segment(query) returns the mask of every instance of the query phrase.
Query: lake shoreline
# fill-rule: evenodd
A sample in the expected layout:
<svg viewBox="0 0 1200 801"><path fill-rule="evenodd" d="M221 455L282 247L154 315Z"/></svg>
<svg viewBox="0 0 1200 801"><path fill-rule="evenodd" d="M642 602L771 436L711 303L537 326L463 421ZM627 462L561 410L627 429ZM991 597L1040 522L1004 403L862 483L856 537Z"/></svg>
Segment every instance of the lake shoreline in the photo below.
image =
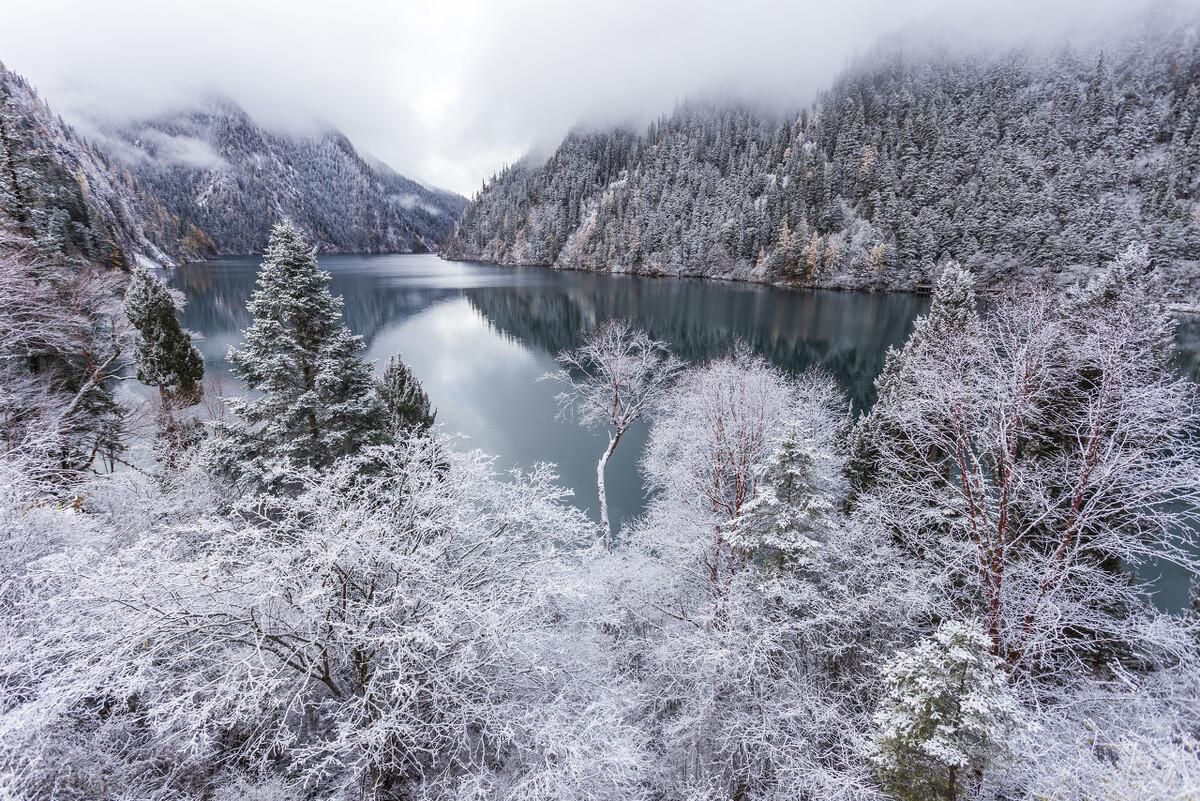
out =
<svg viewBox="0 0 1200 801"><path fill-rule="evenodd" d="M930 297L933 288L931 284L920 284L912 288L891 288L868 284L861 286L800 284L788 282L774 282L743 278L703 275L605 271L543 263L506 263L477 259L453 259L434 253L441 261L475 264L488 267L535 268L556 272L661 279L686 280L765 287L800 292L822 291L827 292L862 293L873 295L903 295ZM999 296L1011 291L1021 294L1054 293L1062 291L1075 284L1084 275L1077 275L1075 280L1061 282L1028 280L1024 282L993 283L977 285L976 291L978 295ZM1168 310L1176 314L1200 315L1200 302L1179 302L1161 298Z"/></svg>

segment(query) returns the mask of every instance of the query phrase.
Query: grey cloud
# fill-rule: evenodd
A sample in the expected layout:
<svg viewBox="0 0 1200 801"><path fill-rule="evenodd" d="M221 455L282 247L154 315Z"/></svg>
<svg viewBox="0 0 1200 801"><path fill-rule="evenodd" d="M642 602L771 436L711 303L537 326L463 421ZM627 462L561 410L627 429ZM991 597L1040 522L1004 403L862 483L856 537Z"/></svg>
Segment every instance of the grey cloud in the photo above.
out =
<svg viewBox="0 0 1200 801"><path fill-rule="evenodd" d="M550 148L572 124L642 124L689 96L727 94L793 109L806 102L848 62L881 35L905 28L944 30L955 40L999 44L1025 37L1078 36L1142 3L1116 0L913 0L903 3L874 0L811 1L731 0L595 0L589 3L524 0L443 0L439 2L227 0L182 4L121 0L17 0L0 25L0 59L27 75L62 112L119 119L152 114L211 93L227 94L268 125L303 132L329 123L345 132L356 145L417 180L470 194L485 177L531 148Z"/></svg>
<svg viewBox="0 0 1200 801"><path fill-rule="evenodd" d="M209 169L216 169L226 166L225 160L205 141L190 136L173 136L154 130L148 130L142 135L154 146L157 157L162 160L183 164L188 166Z"/></svg>

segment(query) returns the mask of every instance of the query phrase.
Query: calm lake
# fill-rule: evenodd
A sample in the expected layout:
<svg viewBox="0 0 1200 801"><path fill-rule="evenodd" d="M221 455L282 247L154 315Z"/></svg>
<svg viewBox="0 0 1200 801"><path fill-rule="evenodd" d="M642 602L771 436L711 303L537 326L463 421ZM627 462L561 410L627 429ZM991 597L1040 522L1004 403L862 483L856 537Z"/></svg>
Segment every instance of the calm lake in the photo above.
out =
<svg viewBox="0 0 1200 801"><path fill-rule="evenodd" d="M693 362L722 354L740 339L779 366L796 373L817 364L835 375L858 410L873 402L873 380L881 368L887 347L904 342L916 317L927 309L929 299L913 295L794 291L755 285L572 272L443 261L434 255L326 256L319 261L332 275L332 292L344 298L346 323L367 342L366 357L380 370L392 354L400 353L416 372L437 410L437 422L447 432L464 434L467 445L497 456L497 469L526 468L538 461L555 462L564 485L574 490L576 504L597 516L595 465L608 436L556 418L555 386L537 379L555 367L553 354L578 344L579 331L610 318L629 319L671 345L678 355ZM188 297L184 326L203 335L200 345L209 373L221 372L231 388L235 385L224 357L250 320L245 305L253 290L259 258L244 257L187 265L172 271L168 280ZM615 527L642 511L644 499L638 463L647 433L643 424L623 441L608 467L610 513ZM1183 322L1181 366L1196 378L1200 372L1200 325L1194 317ZM1166 569L1158 583L1160 605L1179 609L1187 600L1187 576Z"/></svg>

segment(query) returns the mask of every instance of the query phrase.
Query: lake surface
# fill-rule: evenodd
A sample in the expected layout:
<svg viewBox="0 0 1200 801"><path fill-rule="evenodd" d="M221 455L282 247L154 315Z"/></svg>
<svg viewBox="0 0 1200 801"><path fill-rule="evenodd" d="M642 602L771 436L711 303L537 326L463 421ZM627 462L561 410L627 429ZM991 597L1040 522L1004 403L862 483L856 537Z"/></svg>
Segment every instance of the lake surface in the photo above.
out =
<svg viewBox="0 0 1200 801"><path fill-rule="evenodd" d="M928 298L911 295L786 290L765 286L680 279L661 279L450 262L426 255L322 256L320 265L332 274L332 291L344 298L346 322L367 341L366 357L381 371L389 357L398 352L415 371L437 410L437 422L445 431L467 436L465 444L497 456L497 469L526 468L539 461L556 463L563 484L574 490L576 503L597 517L595 465L608 437L557 417L554 385L537 379L555 368L554 353L579 344L579 332L611 318L629 319L671 345L678 355L694 363L723 354L739 339L782 368L796 373L816 364L833 373L859 411L873 402L873 380L881 369L887 348L905 341L915 318L928 308ZM168 280L188 297L183 325L204 335L199 343L209 374L222 373L231 392L237 392L224 355L250 321L245 305L253 290L259 258L245 257L186 265L172 272ZM615 527L641 512L645 501L638 464L647 433L643 424L624 438L608 467L610 513ZM1157 583L1160 605L1180 609L1187 601L1188 576L1166 565ZM1200 319L1185 318L1180 334L1182 369L1200 379Z"/></svg>
<svg viewBox="0 0 1200 801"><path fill-rule="evenodd" d="M795 372L819 364L835 374L859 409L873 401L873 379L880 370L887 346L903 343L916 316L926 310L929 300L919 296L789 291L745 284L616 276L447 261L426 254L382 256L322 256L321 267L332 274L332 292L343 297L346 322L367 341L366 355L380 372L390 356L398 353L411 365L437 409L437 422L448 432L466 434L471 444L498 457L498 468L528 467L538 460L555 463L580 506L597 515L595 465L608 437L556 417L555 385L537 379L555 368L554 354L579 344L579 331L614 317L632 320L691 362L725 353L739 338L780 366ZM172 272L169 281L189 299L182 323L205 337L198 343L210 372L220 372L235 387L224 356L251 320L245 306L253 290L259 258L233 258L183 266ZM647 433L643 425L622 442L609 466L610 511L615 526L643 509L642 482L636 465Z"/></svg>

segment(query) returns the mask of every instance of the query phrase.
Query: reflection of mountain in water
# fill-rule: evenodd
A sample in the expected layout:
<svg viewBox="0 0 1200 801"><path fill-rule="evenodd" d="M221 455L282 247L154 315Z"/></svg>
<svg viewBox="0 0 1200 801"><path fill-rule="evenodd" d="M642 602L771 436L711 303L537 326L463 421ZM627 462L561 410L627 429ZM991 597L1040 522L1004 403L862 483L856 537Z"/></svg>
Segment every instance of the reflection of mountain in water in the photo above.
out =
<svg viewBox="0 0 1200 801"><path fill-rule="evenodd" d="M553 286L488 287L464 289L468 302L501 331L530 346L553 353L578 344L580 330L614 317L632 320L672 346L677 354L690 361L700 361L725 352L739 338L776 364L797 372L817 364L837 376L859 410L874 400L873 379L881 369L887 346L901 343L907 336L914 318L928 307L928 299L907 295L871 295L825 292L783 292L763 287L571 273Z"/></svg>
<svg viewBox="0 0 1200 801"><path fill-rule="evenodd" d="M192 330L203 332L211 338L221 332L238 333L250 324L251 318L246 306L255 284L258 262L241 259L222 262L184 265L173 273L172 284L189 298L183 323ZM343 314L350 328L369 342L385 327L395 322L420 313L439 302L459 296L459 289L390 284L379 277L350 272L333 274L331 289L334 294L342 296L344 303Z"/></svg>
<svg viewBox="0 0 1200 801"><path fill-rule="evenodd" d="M418 288L402 286L375 285L367 281L340 281L336 275L331 286L333 294L342 296L344 303L344 316L351 329L370 343L381 330L393 323L421 313L438 303L460 295L460 290L441 288Z"/></svg>
<svg viewBox="0 0 1200 801"><path fill-rule="evenodd" d="M1189 314L1181 316L1176 338L1177 346L1177 355L1176 360L1183 375L1196 382L1200 382L1200 315Z"/></svg>

